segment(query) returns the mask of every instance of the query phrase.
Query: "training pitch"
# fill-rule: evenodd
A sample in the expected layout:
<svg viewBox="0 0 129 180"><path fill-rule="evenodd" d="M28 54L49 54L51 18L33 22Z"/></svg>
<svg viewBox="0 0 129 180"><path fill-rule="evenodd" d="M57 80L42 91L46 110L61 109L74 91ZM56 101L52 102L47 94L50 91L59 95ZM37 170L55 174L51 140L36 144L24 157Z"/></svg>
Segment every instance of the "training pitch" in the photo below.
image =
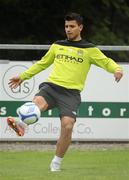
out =
<svg viewBox="0 0 129 180"><path fill-rule="evenodd" d="M54 150L38 151L0 151L0 179L3 180L60 180L129 180L129 149L101 149L87 150L89 149L84 150L70 149L67 153L62 163L62 172L49 172L49 165L54 154Z"/></svg>

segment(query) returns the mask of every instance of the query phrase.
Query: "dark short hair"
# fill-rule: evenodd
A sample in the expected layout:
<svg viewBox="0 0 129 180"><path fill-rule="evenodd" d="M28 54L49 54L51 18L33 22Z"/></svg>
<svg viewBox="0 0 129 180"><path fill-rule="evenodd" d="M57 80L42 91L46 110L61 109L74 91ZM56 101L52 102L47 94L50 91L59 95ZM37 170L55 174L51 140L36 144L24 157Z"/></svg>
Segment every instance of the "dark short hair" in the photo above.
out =
<svg viewBox="0 0 129 180"><path fill-rule="evenodd" d="M78 24L79 25L83 24L83 18L80 14L72 12L68 13L67 13L65 17L65 22L67 20L68 21L75 20Z"/></svg>

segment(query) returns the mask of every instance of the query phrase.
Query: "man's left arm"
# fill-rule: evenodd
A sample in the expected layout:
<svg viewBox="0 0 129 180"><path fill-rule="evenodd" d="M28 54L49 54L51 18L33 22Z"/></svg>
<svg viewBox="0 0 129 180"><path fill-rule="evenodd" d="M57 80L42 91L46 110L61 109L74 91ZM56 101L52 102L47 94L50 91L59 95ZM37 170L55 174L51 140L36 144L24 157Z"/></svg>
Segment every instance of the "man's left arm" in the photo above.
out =
<svg viewBox="0 0 129 180"><path fill-rule="evenodd" d="M109 58L102 53L98 48L92 48L90 52L91 56L90 54L91 59L91 63L96 65L104 69L109 72L114 74L115 80L117 82L119 82L123 75L123 71L121 66L116 63L115 61L110 58Z"/></svg>

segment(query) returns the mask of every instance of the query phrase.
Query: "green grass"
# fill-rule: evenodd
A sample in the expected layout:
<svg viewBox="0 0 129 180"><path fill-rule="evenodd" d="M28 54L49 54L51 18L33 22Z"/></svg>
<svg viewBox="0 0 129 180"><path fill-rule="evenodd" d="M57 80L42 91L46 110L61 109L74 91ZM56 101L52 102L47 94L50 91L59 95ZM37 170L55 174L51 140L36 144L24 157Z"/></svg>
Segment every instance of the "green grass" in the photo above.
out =
<svg viewBox="0 0 129 180"><path fill-rule="evenodd" d="M57 179L64 180L129 180L129 150L104 150L106 151L98 150L94 150L90 151L86 150L81 151L73 150L69 150L66 155L63 161L62 166L62 172L50 172L48 168L51 160L54 154L54 151L45 151L41 152L37 151L10 152L0 152L0 180L59 180Z"/></svg>

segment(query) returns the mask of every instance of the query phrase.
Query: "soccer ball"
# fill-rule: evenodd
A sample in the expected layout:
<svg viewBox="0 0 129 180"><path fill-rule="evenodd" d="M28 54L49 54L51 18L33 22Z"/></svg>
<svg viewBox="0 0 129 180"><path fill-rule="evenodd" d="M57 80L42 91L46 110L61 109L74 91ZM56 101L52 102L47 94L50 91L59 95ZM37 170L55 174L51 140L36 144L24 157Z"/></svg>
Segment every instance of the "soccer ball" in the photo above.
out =
<svg viewBox="0 0 129 180"><path fill-rule="evenodd" d="M25 123L28 125L32 124L36 122L37 122L40 117L41 114L40 111L38 107L35 103L31 102L28 102L22 105L22 106L17 109L17 114L18 114L20 119Z"/></svg>

